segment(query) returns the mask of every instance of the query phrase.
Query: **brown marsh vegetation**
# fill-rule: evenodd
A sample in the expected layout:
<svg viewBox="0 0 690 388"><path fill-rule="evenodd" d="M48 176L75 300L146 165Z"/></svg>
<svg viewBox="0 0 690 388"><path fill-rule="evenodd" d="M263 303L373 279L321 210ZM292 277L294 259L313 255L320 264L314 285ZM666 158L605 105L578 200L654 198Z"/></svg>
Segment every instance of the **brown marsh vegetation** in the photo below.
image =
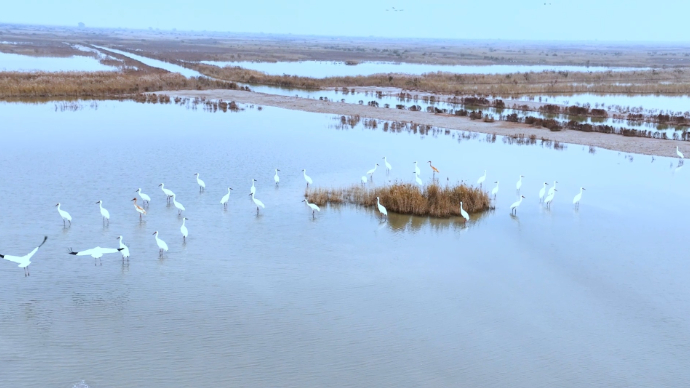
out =
<svg viewBox="0 0 690 388"><path fill-rule="evenodd" d="M373 188L368 188L358 185L342 188L332 188L328 189L318 188L308 191L305 195L309 201L318 205L350 203L366 207L375 207L377 202L376 198L379 197L381 203L390 212L401 214L447 218L454 216L460 216L460 202L463 202L463 208L469 213L474 213L490 209L491 205L488 193L478 188L463 184L442 186L435 182L429 185L422 187L409 183L399 183Z"/></svg>
<svg viewBox="0 0 690 388"><path fill-rule="evenodd" d="M690 48L687 43L646 44L560 42L556 45L550 42L534 42L427 39L392 39L376 37L331 37L291 35L249 34L204 31L146 30L133 30L118 28L79 28L73 27L0 24L0 41L29 43L41 47L36 49L42 51L57 49L65 43L93 43L105 45L113 44L140 50L145 55L155 54L158 59L193 61L209 60L222 61L319 61L362 62L371 61L478 65L501 64L528 64L637 67L690 66ZM6 45L0 51L15 49Z"/></svg>
<svg viewBox="0 0 690 388"><path fill-rule="evenodd" d="M394 74L378 74L366 76L355 76L316 78L286 75L270 75L262 72L232 66L220 67L211 65L179 62L179 64L192 68L208 76L229 81L302 89L318 89L334 87L388 87L451 95L500 95L518 96L534 94L616 93L635 94L690 94L690 70L683 69L593 72L546 71L539 72L501 74L459 74L440 72L428 73L420 75Z"/></svg>
<svg viewBox="0 0 690 388"><path fill-rule="evenodd" d="M0 98L37 98L41 97L56 98L114 97L119 98L141 93L165 90L200 89L238 89L237 85L233 83L213 80L206 78L187 78L178 73L158 72L129 71L125 72L34 72L30 73L18 72L0 72Z"/></svg>

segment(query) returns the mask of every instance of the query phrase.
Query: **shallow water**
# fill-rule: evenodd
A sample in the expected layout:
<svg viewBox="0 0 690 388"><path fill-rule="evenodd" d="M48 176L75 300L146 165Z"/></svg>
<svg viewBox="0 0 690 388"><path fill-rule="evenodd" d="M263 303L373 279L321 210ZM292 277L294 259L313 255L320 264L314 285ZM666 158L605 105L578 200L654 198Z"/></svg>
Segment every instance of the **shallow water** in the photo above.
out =
<svg viewBox="0 0 690 388"><path fill-rule="evenodd" d="M152 67L159 68L172 72L176 72L181 74L187 77L205 77L204 75L194 70L183 67L178 65L155 59L139 55L133 54L129 52L119 50L111 48L98 46L94 45L94 47L104 50L110 51L118 54L123 55L143 63L147 65Z"/></svg>
<svg viewBox="0 0 690 388"><path fill-rule="evenodd" d="M567 105L584 104L588 103L593 106L596 104L602 104L607 107L617 107L643 108L646 110L658 110L680 112L686 112L690 111L690 96L686 95L633 95L611 94L604 95L592 94L576 94L571 96L563 95L548 95L529 97L531 98L524 97L523 99L537 100L541 97L544 102L548 102Z"/></svg>
<svg viewBox="0 0 690 388"><path fill-rule="evenodd" d="M37 57L6 53L0 52L0 71L19 71L23 72L36 71L56 72L59 71L114 71L118 69L101 64L98 60L92 57L83 56L61 57Z"/></svg>
<svg viewBox="0 0 690 388"><path fill-rule="evenodd" d="M364 76L385 73L421 74L433 72L445 72L465 74L499 74L521 72L563 71L576 72L626 71L633 70L641 70L637 68L595 67L579 66L526 65L448 65L386 62L364 62L357 65L347 65L343 62L315 61L287 62L249 62L243 61L233 62L211 61L200 61L204 63L221 67L230 66L238 66L267 73L273 75L283 75L283 74L321 78L336 76Z"/></svg>
<svg viewBox="0 0 690 388"><path fill-rule="evenodd" d="M476 140L459 140L458 133L431 135L357 128L337 130L332 116L269 108L232 113L211 113L172 105L102 102L94 109L55 113L52 105L0 104L4 132L0 166L2 207L0 253L26 254L47 234L50 239L34 258L29 279L12 263L0 262L0 361L0 382L9 387L69 387L83 379L91 387L250 386L312 387L328 385L397 387L404 386L629 387L679 387L690 379L689 280L685 250L686 233L675 221L689 217L690 184L686 168L677 169L677 161L598 150L592 155L583 147L571 145L564 151ZM466 228L460 222L393 215L383 224L374 212L350 206L324 207L314 220L301 200L304 189L303 167L319 187L354 183L385 155L394 168L387 178L380 168L373 177L376 185L392 180L412 181L413 161L419 161L423 180L430 179L428 159L441 170L440 179L475 181L487 169L487 182L501 181L496 210L473 218ZM115 245L120 234L131 249L131 263L123 266L118 254L104 256L102 266L94 266L92 258L69 256L66 250ZM184 245L179 232L180 219L156 186L163 181L186 207L190 237ZM549 212L535 199L543 181L559 180L557 196ZM153 198L145 222L140 223L130 201L138 187ZM514 218L507 208L516 198L514 184L522 173L525 199ZM258 217L248 194L251 178L258 178L256 197L267 204ZM65 230L54 206L59 200L74 219L72 227ZM160 260L152 233L157 229L171 248ZM112 215L110 225L104 228L95 202L101 199ZM579 212L569 203L581 185L587 188ZM227 186L234 187L228 212L218 203ZM198 172L208 185L200 195L193 173ZM281 187L273 186L273 168L281 168Z"/></svg>

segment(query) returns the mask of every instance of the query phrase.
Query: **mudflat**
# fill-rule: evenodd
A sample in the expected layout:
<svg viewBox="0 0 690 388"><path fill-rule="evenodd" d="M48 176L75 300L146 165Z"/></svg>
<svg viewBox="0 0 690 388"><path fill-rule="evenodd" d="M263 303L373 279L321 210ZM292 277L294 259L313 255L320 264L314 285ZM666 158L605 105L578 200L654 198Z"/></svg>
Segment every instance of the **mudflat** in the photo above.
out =
<svg viewBox="0 0 690 388"><path fill-rule="evenodd" d="M452 115L412 111L328 101L316 100L290 96L284 96L235 90L212 89L208 90L188 90L162 91L156 93L189 98L197 97L213 100L219 99L241 103L276 107L294 110L341 115L352 115L383 120L412 122L442 128L508 136L523 135L528 137L534 135L538 138L544 138L558 142L590 146L629 153L672 157L676 157L676 145L684 153L690 154L690 144L680 141L623 136L619 135L565 130L554 132L542 127L533 127L525 124L497 121L490 123Z"/></svg>

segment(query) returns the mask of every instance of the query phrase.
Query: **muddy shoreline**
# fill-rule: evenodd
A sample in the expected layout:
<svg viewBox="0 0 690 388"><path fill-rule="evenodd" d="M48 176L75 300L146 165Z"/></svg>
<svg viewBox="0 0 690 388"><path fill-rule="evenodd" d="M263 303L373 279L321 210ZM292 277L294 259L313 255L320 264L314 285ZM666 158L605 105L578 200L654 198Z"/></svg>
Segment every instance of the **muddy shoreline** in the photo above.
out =
<svg viewBox="0 0 690 388"><path fill-rule="evenodd" d="M527 136L534 135L538 138L543 138L564 143L583 145L623 152L659 156L676 157L676 146L679 146L683 153L690 154L690 145L683 141L666 140L623 136L619 135L565 130L554 132L542 127L534 127L524 124L499 121L491 123L450 115L434 114L417 111L411 111L336 102L307 99L303 98L233 90L192 90L162 91L156 93L189 98L197 97L214 100L219 99L241 103L276 107L309 112L342 115L353 115L384 120L413 122L442 128L510 136L521 134Z"/></svg>

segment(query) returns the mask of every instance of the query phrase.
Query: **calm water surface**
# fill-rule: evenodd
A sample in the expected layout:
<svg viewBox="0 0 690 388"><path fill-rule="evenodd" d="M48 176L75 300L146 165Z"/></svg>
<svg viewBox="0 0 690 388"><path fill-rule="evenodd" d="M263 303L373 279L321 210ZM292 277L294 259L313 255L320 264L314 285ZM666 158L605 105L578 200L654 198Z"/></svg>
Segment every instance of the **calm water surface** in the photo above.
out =
<svg viewBox="0 0 690 388"><path fill-rule="evenodd" d="M336 76L364 76L385 73L421 74L433 72L445 72L465 74L499 74L521 72L563 71L576 72L627 71L640 69L636 68L598 67L574 66L530 65L450 65L387 62L364 62L357 65L347 65L343 62L315 61L287 62L251 62L243 61L233 62L211 61L201 61L205 63L222 67L229 66L237 66L249 69L261 71L273 75L283 75L283 74L321 78Z"/></svg>
<svg viewBox="0 0 690 388"><path fill-rule="evenodd" d="M686 232L677 222L689 217L690 176L674 159L624 155L571 145L563 152L537 146L519 146L443 134L432 135L365 129L335 129L332 116L269 108L232 113L212 113L170 105L103 102L95 109L55 113L52 105L0 104L3 121L3 151L0 155L1 253L24 255L47 234L50 239L34 258L29 279L12 263L0 261L0 361L0 380L7 387L69 387L83 379L91 387L251 386L270 387L374 386L581 387L680 387L690 379L690 332ZM495 211L473 216L466 228L456 220L432 220L395 215L383 224L371 210L348 206L323 208L314 220L301 200L304 192L303 167L321 188L354 183L385 155L394 167L389 177L379 168L373 184L412 180L413 162L419 160L423 179L429 181L428 159L441 170L440 179L476 181L486 168L488 186L501 182ZM123 265L118 254L104 256L102 266L94 266L92 258L67 255L68 248L115 247L120 234L131 248L131 263ZM177 211L169 206L157 185L163 181L187 208L189 240L183 245ZM557 195L550 212L538 204L537 195L543 181L559 180ZM153 198L145 221L140 223L130 201L139 187ZM525 200L514 218L507 208L516 199L515 182L522 173ZM256 197L267 205L258 217L248 194L252 177L258 180ZM54 206L59 201L73 216L73 226L65 230ZM157 230L171 249L160 259L153 234ZM102 227L97 200L111 212L110 226ZM580 186L587 187L579 212L570 203ZM234 189L227 212L218 203L229 185ZM193 173L199 172L207 184L207 192L200 194ZM273 185L273 168L281 168L281 187Z"/></svg>
<svg viewBox="0 0 690 388"><path fill-rule="evenodd" d="M101 64L96 58L84 56L60 57L37 57L6 53L0 52L0 71L19 71L23 72L36 71L45 71L49 72L64 71L114 71L118 69Z"/></svg>
<svg viewBox="0 0 690 388"><path fill-rule="evenodd" d="M94 47L105 50L113 52L133 59L152 67L159 68L172 72L176 72L181 74L187 77L205 77L204 75L194 70L183 67L178 65L155 59L130 53L130 52L123 51L111 48L98 46L94 45Z"/></svg>

